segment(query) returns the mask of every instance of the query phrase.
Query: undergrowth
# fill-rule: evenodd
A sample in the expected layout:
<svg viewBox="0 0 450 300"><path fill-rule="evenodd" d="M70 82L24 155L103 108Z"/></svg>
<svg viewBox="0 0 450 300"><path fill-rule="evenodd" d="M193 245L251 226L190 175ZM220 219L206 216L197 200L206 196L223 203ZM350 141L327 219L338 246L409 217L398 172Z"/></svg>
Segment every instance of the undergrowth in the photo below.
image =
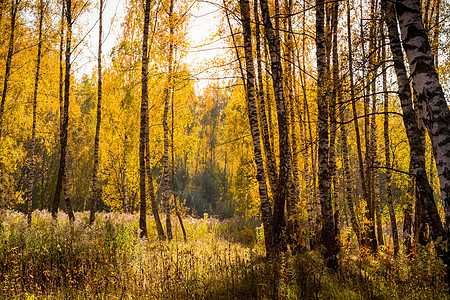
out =
<svg viewBox="0 0 450 300"><path fill-rule="evenodd" d="M98 213L95 224L88 226L88 213L77 213L75 222L70 224L65 213L59 213L57 224L52 219L49 212L35 210L31 226L27 226L24 214L11 211L0 211L0 294L2 299L429 299L447 299L447 290L443 280L443 266L430 247L419 249L414 257L394 259L390 253L381 251L377 258L363 254L342 254L339 270L333 271L327 269L321 256L316 252L309 252L293 255L288 252L271 261L265 259L262 245L256 224L240 221L221 222L210 218L203 219L185 218L184 223L188 236L188 242L184 242L178 225L175 229L173 242L161 242L157 240L154 224L149 217L149 238L144 240L139 238L138 216L112 213Z"/></svg>

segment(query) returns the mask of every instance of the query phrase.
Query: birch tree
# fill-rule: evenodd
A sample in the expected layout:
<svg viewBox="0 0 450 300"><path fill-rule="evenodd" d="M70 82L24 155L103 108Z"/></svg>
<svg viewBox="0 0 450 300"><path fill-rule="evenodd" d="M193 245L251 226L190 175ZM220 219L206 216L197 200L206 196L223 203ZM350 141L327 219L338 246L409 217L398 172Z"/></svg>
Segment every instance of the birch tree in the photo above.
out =
<svg viewBox="0 0 450 300"><path fill-rule="evenodd" d="M256 178L258 182L262 219L264 226L264 231L265 243L267 254L270 258L276 254L276 245L273 244L272 228L272 211L267 192L267 187L262 155L260 138L260 134L258 122L258 113L255 98L255 74L253 62L252 43L250 21L250 8L248 0L240 0L239 2L242 19L243 32L244 36L244 43L246 70L246 94L248 115L252 137L254 154L257 170L257 174Z"/></svg>
<svg viewBox="0 0 450 300"><path fill-rule="evenodd" d="M32 99L33 115L32 132L31 141L30 158L30 162L29 169L30 167L29 184L29 192L27 202L27 218L28 224L31 224L32 213L33 203L33 196L35 184L35 162L36 134L37 112L37 101L39 82L40 77L41 59L41 55L43 39L43 22L45 10L47 4L43 0L39 0L38 5L39 14L38 29L38 44L36 64L36 68L34 85L33 100Z"/></svg>
<svg viewBox="0 0 450 300"><path fill-rule="evenodd" d="M70 95L70 83L71 61L71 53L72 31L73 22L72 9L72 0L65 0L62 10L65 14L67 26L66 34L65 55L64 91L63 104L63 109L60 116L61 121L60 144L60 158L57 183L52 206L52 215L55 220L56 218L61 197L64 196L66 203L66 208L69 215L69 219L73 221L74 217L69 197L65 197L66 193L64 191L67 187L67 154L68 134L68 130Z"/></svg>
<svg viewBox="0 0 450 300"><path fill-rule="evenodd" d="M325 248L325 256L327 260L327 265L332 268L336 268L338 263L336 255L338 251L336 231L331 200L331 182L328 158L329 148L328 121L328 107L326 91L326 66L325 43L324 28L325 4L323 0L317 0L316 5L316 47L317 69L317 92L318 114L318 128L319 142L318 161L319 167L318 171L319 193L322 217L322 242Z"/></svg>
<svg viewBox="0 0 450 300"><path fill-rule="evenodd" d="M400 29L403 46L408 60L414 92L417 96L417 100L423 114L423 119L432 143L440 185L445 217L445 222L447 237L447 241L450 233L450 111L448 106L435 68L433 56L427 34L423 25L419 3L417 0L400 0L396 2L396 11Z"/></svg>
<svg viewBox="0 0 450 300"><path fill-rule="evenodd" d="M146 164L145 160L146 140L147 140L146 135L148 132L146 128L148 112L148 41L150 17L151 0L146 0L145 3L142 48L142 59L141 84L142 88L141 103L140 130L139 157L139 175L140 197L140 212L139 227L141 231L141 237L147 237L147 224L146 219L147 215L146 206Z"/></svg>
<svg viewBox="0 0 450 300"><path fill-rule="evenodd" d="M99 28L98 51L98 55L97 59L98 65L98 72L97 101L97 115L96 130L94 144L94 159L92 194L91 204L90 211L90 224L94 223L95 216L95 212L97 208L98 199L100 198L100 195L98 187L98 179L99 157L100 128L101 124L101 118L102 116L101 111L102 89L102 57L101 59L102 51L102 38L103 22L103 18L104 0L99 0Z"/></svg>

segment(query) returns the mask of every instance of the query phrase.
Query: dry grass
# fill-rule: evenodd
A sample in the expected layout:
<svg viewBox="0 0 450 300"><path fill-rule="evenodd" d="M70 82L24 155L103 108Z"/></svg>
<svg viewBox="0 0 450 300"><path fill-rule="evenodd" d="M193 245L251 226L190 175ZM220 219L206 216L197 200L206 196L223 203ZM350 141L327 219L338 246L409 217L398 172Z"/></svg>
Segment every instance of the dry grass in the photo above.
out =
<svg viewBox="0 0 450 300"><path fill-rule="evenodd" d="M395 260L387 253L382 253L376 260L366 256L346 256L341 258L341 266L336 273L327 270L319 254L315 252L309 252L294 256L283 254L274 262L267 262L263 256L262 241L258 240L254 226L237 222L220 222L215 219L183 219L188 235L188 242L183 241L179 226L175 226L174 242L161 242L157 240L153 221L149 218L149 238L145 240L139 239L138 216L112 213L99 213L94 225L88 226L88 213L77 213L75 224L70 224L65 213L58 214L58 223L54 222L47 211L34 211L31 227L27 225L23 214L11 211L0 211L0 298L5 299L240 299L399 299L447 298L446 288L442 281L442 267L434 255L426 249L419 253L414 260L399 259Z"/></svg>

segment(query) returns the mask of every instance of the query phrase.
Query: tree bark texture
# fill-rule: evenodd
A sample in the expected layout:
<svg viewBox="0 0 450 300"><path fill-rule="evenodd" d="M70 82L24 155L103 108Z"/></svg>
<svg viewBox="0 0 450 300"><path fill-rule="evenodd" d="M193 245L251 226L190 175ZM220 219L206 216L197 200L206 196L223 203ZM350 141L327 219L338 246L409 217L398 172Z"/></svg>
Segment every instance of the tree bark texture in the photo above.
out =
<svg viewBox="0 0 450 300"><path fill-rule="evenodd" d="M171 98L173 86L172 77L173 49L173 32L174 28L173 19L173 0L170 0L168 15L169 21L169 42L168 65L168 74L167 85L164 92L164 105L163 118L164 144L163 159L162 157L163 173L164 190L163 197L163 204L166 216L166 229L167 237L169 241L172 239L171 208L170 202L171 192L170 184L169 161L169 134L168 117L169 103Z"/></svg>
<svg viewBox="0 0 450 300"><path fill-rule="evenodd" d="M286 107L284 95L283 78L283 72L281 64L281 46L279 38L274 31L272 24L267 0L260 0L260 4L266 38L268 43L271 61L272 78L277 111L279 142L279 175L277 188L274 199L273 224L273 234L274 242L281 249L285 247L285 242L282 237L285 224L284 215L284 211L286 200L288 193L289 173L291 168L291 158Z"/></svg>
<svg viewBox="0 0 450 300"><path fill-rule="evenodd" d="M360 176L361 183L361 187L363 192L363 197L366 202L367 206L369 206L370 202L368 199L365 171L364 168L362 154L362 149L359 125L356 106L355 91L354 77L353 70L353 54L351 32L350 4L347 0L347 19L348 41L348 46L349 50L348 59L349 64L350 88L351 102L353 115L353 119L355 130L356 141L358 158L358 164ZM367 230L366 226L363 224L362 237L362 242L365 247L370 247L372 251L376 251L376 243L374 248L375 232L372 230ZM369 220L370 217L367 211L366 216Z"/></svg>
<svg viewBox="0 0 450 300"><path fill-rule="evenodd" d="M326 61L325 44L324 27L325 5L323 0L316 0L316 42L317 74L317 92L318 114L318 132L319 138L318 161L318 173L319 195L322 217L322 242L325 248L325 255L328 267L337 268L337 259L336 255L338 251L336 236L336 232L331 201L331 182L328 158L329 149L328 120L328 110L326 82Z"/></svg>
<svg viewBox="0 0 450 300"><path fill-rule="evenodd" d="M332 80L333 84L331 98L331 102L329 108L330 127L329 158L330 175L332 186L332 201L334 201L334 218L336 233L339 237L339 227L340 211L338 194L337 174L336 151L335 145L337 133L337 123L336 108L337 104L342 98L340 83L339 67L338 46L337 37L338 39L338 28L339 2L334 2L332 5L331 26L332 46L332 60L333 64L332 71Z"/></svg>
<svg viewBox="0 0 450 300"><path fill-rule="evenodd" d="M277 254L276 249L276 245L273 244L272 227L272 211L267 192L267 187L260 141L260 135L258 121L258 115L255 97L255 75L253 62L251 30L250 23L250 9L248 0L240 0L239 2L242 19L244 42L245 57L247 76L246 84L247 88L246 93L249 120L252 137L257 174L256 177L258 182L259 190L261 211L264 228L265 245L268 258Z"/></svg>
<svg viewBox="0 0 450 300"><path fill-rule="evenodd" d="M97 208L99 197L100 199L100 193L98 187L98 179L99 157L100 128L101 126L101 112L102 90L102 61L101 57L102 53L102 39L103 19L103 15L104 1L100 0L99 5L100 5L99 12L99 29L98 52L98 86L97 95L98 99L97 106L97 117L96 130L94 142L94 161L93 176L92 183L93 181L91 202L90 211L90 224L94 223L95 216L95 212Z"/></svg>
<svg viewBox="0 0 450 300"><path fill-rule="evenodd" d="M401 32L402 41L410 67L413 88L417 96L417 101L422 109L424 122L429 134L433 148L438 173L445 216L445 223L447 235L450 233L450 111L445 98L434 64L434 58L432 54L427 34L424 28L421 16L420 6L417 0L398 0L396 3L396 10ZM425 174L420 178L416 173L416 181L425 180L426 176Z"/></svg>
<svg viewBox="0 0 450 300"><path fill-rule="evenodd" d="M298 139L296 130L295 105L296 102L294 88L294 79L295 77L293 65L293 57L294 45L292 33L292 23L291 18L284 18L283 27L282 29L285 33L285 37L284 41L285 47L284 55L285 67L284 78L287 95L286 99L286 103L288 115L288 121L290 134L291 148L291 171L289 174L289 189L286 208L287 214L287 219L288 233L291 241L298 230L297 215L297 204L300 200L300 182L298 160L299 159L298 152ZM285 15L291 15L292 0L287 0L285 3Z"/></svg>
<svg viewBox="0 0 450 300"><path fill-rule="evenodd" d="M141 231L140 234L141 237L147 237L147 226L146 217L147 213L146 204L146 161L145 163L146 137L147 132L146 128L148 111L148 39L150 16L151 0L145 0L143 36L142 71L142 92L141 105L140 128L139 158L139 170L140 202L140 212L139 227Z"/></svg>
<svg viewBox="0 0 450 300"><path fill-rule="evenodd" d="M394 256L398 256L399 252L399 243L397 223L396 218L393 201L392 194L392 184L391 163L390 146L389 123L389 95L387 89L387 76L386 72L383 72L383 81L384 103L384 113L385 111L384 120L384 152L385 156L386 176L386 197L390 219L391 227L394 249ZM382 67L385 71L386 52L386 48L383 44L382 49L382 60L383 62ZM382 31L382 40L385 41L384 28ZM383 18L385 18L385 14L383 11Z"/></svg>
<svg viewBox="0 0 450 300"><path fill-rule="evenodd" d="M35 157L36 135L37 108L37 98L39 83L40 72L41 56L42 45L43 25L43 21L45 8L44 5L43 0L40 0L39 5L39 14L38 37L38 44L37 59L35 77L33 98L32 102L33 110L33 114L32 133L31 140L30 159L29 170L30 168L29 181L29 186L27 204L27 220L28 224L31 224L32 212L33 200L33 196L35 184Z"/></svg>
<svg viewBox="0 0 450 300"><path fill-rule="evenodd" d="M61 116L62 122L60 136L60 160L57 183L52 206L52 215L54 219L56 219L61 197L65 196L64 189L67 184L67 168L66 164L67 156L68 132L69 107L70 101L69 102L70 92L71 50L72 26L72 4L71 0L65 0L65 13L67 25L67 29L65 53L65 63L64 86L64 97L63 110ZM69 197L66 197L66 208L67 208L70 220L74 220L74 216L71 207Z"/></svg>
<svg viewBox="0 0 450 300"><path fill-rule="evenodd" d="M9 79L11 71L12 58L14 54L15 33L15 29L17 17L18 7L20 0L11 0L11 7L10 12L11 16L10 25L10 34L9 38L8 51L6 60L4 80L2 95L0 106L0 138L4 137L3 136L4 112L4 111L7 94L8 88Z"/></svg>
<svg viewBox="0 0 450 300"><path fill-rule="evenodd" d="M410 148L410 152L411 170L415 176L415 191L417 199L421 204L427 216L427 222L429 223L433 240L435 240L439 237L446 239L445 231L442 224L433 196L433 190L429 184L426 172L425 157L425 150L415 112L413 106L412 95L405 65L397 27L395 20L394 5L387 1L383 1L385 12L385 21L389 31L389 43L393 58L399 89L398 93L403 113L403 119Z"/></svg>
<svg viewBox="0 0 450 300"><path fill-rule="evenodd" d="M257 99L259 103L261 129L262 133L262 138L266 160L267 170L269 181L270 187L273 193L275 192L277 184L277 176L278 178L276 163L273 152L273 145L270 140L269 128L266 113L266 102L264 90L264 83L262 73L262 61L260 39L261 41L260 32L260 22L258 12L258 1L254 0L255 31L257 71L258 71L258 83L259 93L257 93ZM271 98L267 98L268 101ZM268 84L267 87L268 90Z"/></svg>

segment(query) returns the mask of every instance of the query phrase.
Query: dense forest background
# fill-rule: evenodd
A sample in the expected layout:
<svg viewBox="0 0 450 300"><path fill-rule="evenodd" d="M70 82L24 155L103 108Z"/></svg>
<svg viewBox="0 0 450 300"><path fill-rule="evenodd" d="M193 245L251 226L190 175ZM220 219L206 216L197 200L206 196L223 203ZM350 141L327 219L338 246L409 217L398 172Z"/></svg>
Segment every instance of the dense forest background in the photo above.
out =
<svg viewBox="0 0 450 300"><path fill-rule="evenodd" d="M320 250L329 269L337 269L342 253L387 253L393 257L416 254L418 247L432 247L443 266L450 261L446 243L450 233L450 114L447 100L449 95L449 3L443 0L353 1L255 1L126 0L120 26L111 27L117 38L111 51L101 51L105 36L102 14L106 6L116 4L106 0L9 0L0 3L0 78L1 82L0 129L0 204L3 209L23 212L31 225L33 211L49 210L55 220L60 208L74 221L76 212L90 211L89 223L93 224L99 211L140 215L139 228L141 237L157 234L160 240L172 240L172 227L180 223L185 240L187 235L183 223L187 217L241 220L254 231L262 224L261 245L270 259L287 250L294 252ZM197 8L210 5L220 20L218 30L203 43L205 48L220 41L220 52L195 66L190 60L192 49L188 33ZM90 73L81 74L80 56L94 56L97 63ZM87 46L86 37L91 30L98 30L98 44L93 48ZM82 21L85 14L98 18L94 27L88 29Z"/></svg>

